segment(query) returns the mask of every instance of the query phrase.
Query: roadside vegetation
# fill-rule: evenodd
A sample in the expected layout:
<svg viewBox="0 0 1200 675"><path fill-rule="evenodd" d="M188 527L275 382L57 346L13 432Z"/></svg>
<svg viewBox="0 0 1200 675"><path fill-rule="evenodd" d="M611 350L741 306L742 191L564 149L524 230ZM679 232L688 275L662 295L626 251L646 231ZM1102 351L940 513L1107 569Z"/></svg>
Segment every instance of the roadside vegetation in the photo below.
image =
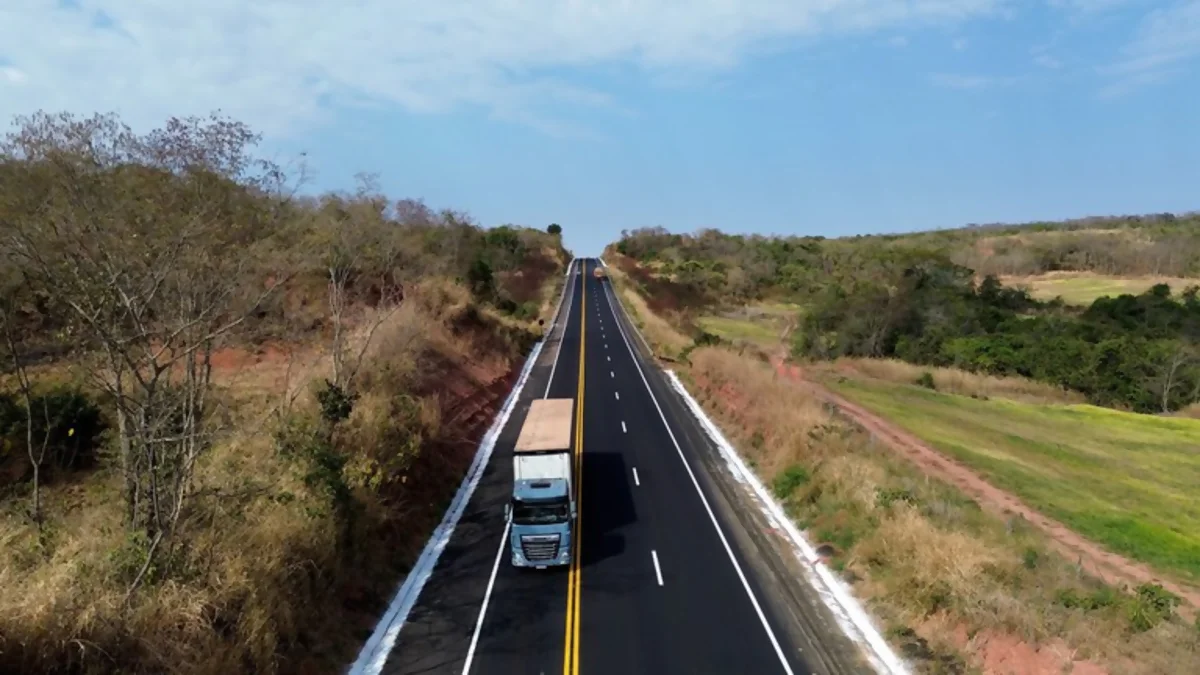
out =
<svg viewBox="0 0 1200 675"><path fill-rule="evenodd" d="M1013 515L1002 517L891 448L829 403L824 386L860 404L1091 540L1161 571L1172 581L1195 582L1200 516L1186 505L1197 479L1195 421L1182 418L1197 407L1197 292L1157 282L1198 277L1200 220L1168 215L847 239L736 237L709 230L678 236L657 228L627 233L605 253L646 305L692 344L680 348L675 368L795 519L887 629L888 638L924 672L1189 673L1200 670L1200 632L1195 609L1157 583L1103 582L1034 524ZM1099 293L1077 305L1000 282L999 275L1153 278L1130 295ZM736 324L757 306L787 306L793 311L774 341L766 339L774 316L755 329Z"/></svg>
<svg viewBox="0 0 1200 675"><path fill-rule="evenodd" d="M0 612L0 672L150 673L331 672L349 662L437 523L521 357L539 337L569 262L560 234L511 226L483 230L463 213L431 210L419 201L388 199L365 175L352 193L299 195L301 168L284 169L259 159L254 132L225 118L169 120L161 129L139 135L111 116L38 115L19 119L0 149Z"/></svg>
<svg viewBox="0 0 1200 675"><path fill-rule="evenodd" d="M1200 666L1200 632L1177 613L1169 594L1152 585L1130 588L1111 587L1093 579L1049 547L1038 531L1018 519L1002 520L989 515L951 486L921 476L921 472L826 407L804 384L781 377L767 364L724 348L695 349L687 373L692 389L806 533L872 610L893 643L924 672L969 672L968 667L993 668L1005 662L1017 672L1062 672L1074 662L1078 672L1149 673L1192 673ZM939 430L954 422L936 420Z"/></svg>

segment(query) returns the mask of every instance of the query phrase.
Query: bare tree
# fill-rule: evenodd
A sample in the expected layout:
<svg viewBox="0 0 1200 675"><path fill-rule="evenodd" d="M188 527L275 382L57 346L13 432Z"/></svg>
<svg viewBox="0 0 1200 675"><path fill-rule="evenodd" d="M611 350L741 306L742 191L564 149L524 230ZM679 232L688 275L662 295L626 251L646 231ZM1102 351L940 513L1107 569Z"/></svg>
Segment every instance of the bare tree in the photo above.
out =
<svg viewBox="0 0 1200 675"><path fill-rule="evenodd" d="M1148 388L1159 397L1161 411L1165 413L1170 412L1175 408L1176 399L1180 391L1192 384L1186 404L1196 401L1196 393L1200 391L1200 378L1187 378L1189 369L1196 364L1197 355L1193 346L1182 342L1168 354L1148 384ZM1194 381L1189 383L1189 379Z"/></svg>
<svg viewBox="0 0 1200 675"><path fill-rule="evenodd" d="M95 343L103 359L93 376L114 405L128 523L149 535L145 564L130 586L131 595L150 567L162 542L173 534L183 509L196 459L212 442L210 395L213 351L284 281L280 273L263 270L261 250L277 232L279 172L271 165L257 162L249 153L258 140L245 126L221 118L172 120L163 128L139 137L110 115L86 119L41 114L22 119L2 150L6 161L23 163L16 203L7 206L11 225L3 243L28 271L31 280L71 311L81 331Z"/></svg>
<svg viewBox="0 0 1200 675"><path fill-rule="evenodd" d="M345 391L351 391L354 380L377 331L400 307L404 298L406 247L399 228L385 217L389 202L378 192L375 180L372 176L359 176L359 187L351 197L338 196L326 200L315 232L316 252L327 278L331 328L332 384ZM352 323L348 315L356 291L369 297L360 298L376 310L367 318L359 340L352 344L351 335Z"/></svg>
<svg viewBox="0 0 1200 675"><path fill-rule="evenodd" d="M18 314L21 291L28 289L15 265L0 252L0 310L0 330L17 382L25 417L25 436L26 450L31 472L31 493L30 516L40 530L43 523L41 500L41 469L45 463L50 437L50 422L47 404L43 399L41 412L45 422L41 426L41 439L35 439L34 397L32 383L29 376L23 329Z"/></svg>

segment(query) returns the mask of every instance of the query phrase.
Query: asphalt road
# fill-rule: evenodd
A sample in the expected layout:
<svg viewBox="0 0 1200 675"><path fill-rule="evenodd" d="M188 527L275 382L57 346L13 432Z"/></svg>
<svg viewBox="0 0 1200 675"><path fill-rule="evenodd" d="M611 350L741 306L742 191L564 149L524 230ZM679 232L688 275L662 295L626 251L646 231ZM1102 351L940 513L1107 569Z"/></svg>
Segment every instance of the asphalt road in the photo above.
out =
<svg viewBox="0 0 1200 675"><path fill-rule="evenodd" d="M583 260L570 279L569 296L459 524L401 632L382 672L395 674L452 673L499 675L682 673L829 673L864 672L843 655L853 650L819 634L831 623L796 595L791 574L758 548L770 548L720 486L712 462L704 460L703 432L651 362L606 285L591 276L596 260ZM532 399L583 397L578 469L580 550L572 569L529 570L513 568L509 562L503 508L510 490L512 448Z"/></svg>

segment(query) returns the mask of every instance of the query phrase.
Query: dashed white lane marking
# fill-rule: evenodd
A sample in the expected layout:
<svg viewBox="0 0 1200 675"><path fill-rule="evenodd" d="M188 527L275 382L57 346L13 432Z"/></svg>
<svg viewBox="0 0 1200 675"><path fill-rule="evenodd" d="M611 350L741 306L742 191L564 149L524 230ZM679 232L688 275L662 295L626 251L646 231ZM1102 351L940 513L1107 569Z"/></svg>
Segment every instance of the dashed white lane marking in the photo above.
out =
<svg viewBox="0 0 1200 675"><path fill-rule="evenodd" d="M635 466L632 470L635 483L636 486L640 486L640 480L637 469Z"/></svg>
<svg viewBox="0 0 1200 675"><path fill-rule="evenodd" d="M610 376L611 378L615 378L615 373L614 371L610 371Z"/></svg>
<svg viewBox="0 0 1200 675"><path fill-rule="evenodd" d="M614 395L617 400L619 400L620 399L619 394L619 392L614 392Z"/></svg>
<svg viewBox="0 0 1200 675"><path fill-rule="evenodd" d="M652 550L652 555L657 581L660 587L664 585L660 566L657 554L655 550Z"/></svg>
<svg viewBox="0 0 1200 675"><path fill-rule="evenodd" d="M621 422L622 428L624 433L628 433L626 425L624 421Z"/></svg>

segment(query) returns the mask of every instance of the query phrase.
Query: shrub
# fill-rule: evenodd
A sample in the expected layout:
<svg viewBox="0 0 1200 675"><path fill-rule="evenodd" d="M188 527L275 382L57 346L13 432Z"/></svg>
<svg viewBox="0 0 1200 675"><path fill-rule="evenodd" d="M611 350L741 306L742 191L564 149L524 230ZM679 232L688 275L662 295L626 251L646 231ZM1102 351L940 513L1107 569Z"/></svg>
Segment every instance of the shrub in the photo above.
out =
<svg viewBox="0 0 1200 675"><path fill-rule="evenodd" d="M107 427L102 411L98 405L80 390L60 387L44 393L37 393L32 397L34 443L39 446L42 441L46 441L46 454L42 468L63 471L89 468L94 465L104 432ZM0 393L0 447L6 455L15 455L17 449L24 449L27 443L26 412L23 400L16 396Z"/></svg>
<svg viewBox="0 0 1200 675"><path fill-rule="evenodd" d="M1131 629L1136 632L1144 632L1151 629L1172 616L1174 609L1180 602L1180 598L1171 593L1158 584L1143 584L1136 589L1134 596L1127 605L1127 614Z"/></svg>
<svg viewBox="0 0 1200 675"><path fill-rule="evenodd" d="M790 466L775 478L773 485L773 490L777 498L782 500L788 498L794 493L796 489L808 483L810 479L810 474L806 468L797 464Z"/></svg>
<svg viewBox="0 0 1200 675"><path fill-rule="evenodd" d="M932 372L925 371L916 379L915 384L922 387L932 390L936 390L937 388Z"/></svg>

